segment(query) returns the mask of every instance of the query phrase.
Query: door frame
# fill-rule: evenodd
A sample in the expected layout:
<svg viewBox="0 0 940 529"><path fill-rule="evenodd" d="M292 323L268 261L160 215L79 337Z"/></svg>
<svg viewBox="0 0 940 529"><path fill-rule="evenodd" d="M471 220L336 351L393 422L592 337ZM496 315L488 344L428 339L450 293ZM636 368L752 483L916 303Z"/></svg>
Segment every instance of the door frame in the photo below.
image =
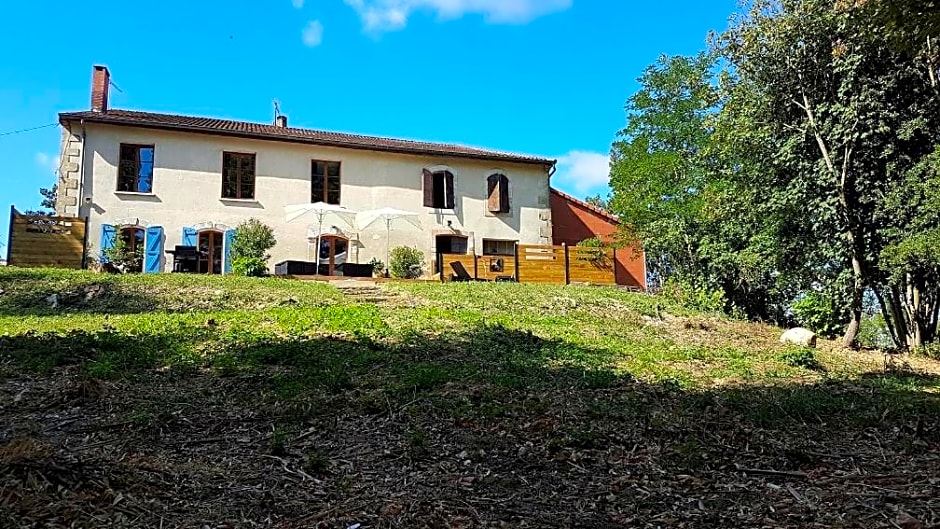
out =
<svg viewBox="0 0 940 529"><path fill-rule="evenodd" d="M218 249L220 253L220 268L218 274L214 273L213 262L213 256L216 250L215 241L215 237L209 237L209 254L206 258L207 266L207 270L204 274L209 275L224 275L224 266L225 256L224 252L225 244L225 236L224 231L213 228L207 228L197 231L196 235L197 239L197 249L199 249L202 237L210 234L219 236L220 242ZM203 259L200 253L199 262L197 266L198 271Z"/></svg>
<svg viewBox="0 0 940 529"><path fill-rule="evenodd" d="M349 256L350 242L349 238L341 235L329 234L329 235L320 235L320 245L322 246L323 242L329 240L329 246L328 271L327 276L333 276L335 272L335 268L336 244L337 240L342 240L346 242L346 248L347 262ZM321 265L325 263L321 257L319 261ZM320 249L318 246L317 251L317 255L320 255Z"/></svg>

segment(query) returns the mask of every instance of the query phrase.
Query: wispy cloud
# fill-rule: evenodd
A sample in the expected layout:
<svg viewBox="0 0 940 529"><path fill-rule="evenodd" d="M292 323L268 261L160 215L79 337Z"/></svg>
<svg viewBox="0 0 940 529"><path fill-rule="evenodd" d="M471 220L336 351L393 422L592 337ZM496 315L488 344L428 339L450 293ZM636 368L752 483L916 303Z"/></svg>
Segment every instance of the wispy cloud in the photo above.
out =
<svg viewBox="0 0 940 529"><path fill-rule="evenodd" d="M609 184L610 160L608 155L594 152L573 150L558 158L557 174L552 178L554 186L573 193L581 197L585 195L604 191Z"/></svg>
<svg viewBox="0 0 940 529"><path fill-rule="evenodd" d="M356 11L362 20L365 30L371 32L376 32L400 30L406 26L408 18L416 11L425 11L436 14L439 20L447 20L456 19L468 14L482 15L487 23L498 24L523 24L542 16L568 9L574 0L343 0Z"/></svg>
<svg viewBox="0 0 940 529"><path fill-rule="evenodd" d="M293 7L297 9L301 9L304 5L305 1L303 0L292 0L292 3Z"/></svg>
<svg viewBox="0 0 940 529"><path fill-rule="evenodd" d="M309 22L302 32L302 39L304 44L309 47L314 47L318 46L322 43L323 33L323 25L317 20Z"/></svg>
<svg viewBox="0 0 940 529"><path fill-rule="evenodd" d="M46 154L47 153L39 152L35 156L36 163L42 167L44 171L48 171L54 173L59 169L59 160L58 156Z"/></svg>

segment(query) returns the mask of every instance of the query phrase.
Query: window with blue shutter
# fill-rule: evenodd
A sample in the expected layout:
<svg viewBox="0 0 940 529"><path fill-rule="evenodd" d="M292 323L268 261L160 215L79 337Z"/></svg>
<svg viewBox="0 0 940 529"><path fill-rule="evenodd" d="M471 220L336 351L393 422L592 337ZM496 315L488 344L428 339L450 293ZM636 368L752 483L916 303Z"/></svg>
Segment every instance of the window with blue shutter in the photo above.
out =
<svg viewBox="0 0 940 529"><path fill-rule="evenodd" d="M182 246L191 246L195 247L198 243L198 233L196 229L192 227L184 227L182 230Z"/></svg>
<svg viewBox="0 0 940 529"><path fill-rule="evenodd" d="M234 229L229 229L224 232L223 251L223 267L222 274L229 274L232 272L231 255L231 246L234 239L235 231Z"/></svg>
<svg viewBox="0 0 940 529"><path fill-rule="evenodd" d="M151 226L146 229L145 246L143 273L158 273L162 271L162 257L164 244L163 239L163 228L159 226Z"/></svg>
<svg viewBox="0 0 940 529"><path fill-rule="evenodd" d="M108 263L109 261L105 254L106 250L109 250L114 247L116 238L116 230L115 226L107 224L102 224L102 231L100 245L101 252L100 259L101 263Z"/></svg>

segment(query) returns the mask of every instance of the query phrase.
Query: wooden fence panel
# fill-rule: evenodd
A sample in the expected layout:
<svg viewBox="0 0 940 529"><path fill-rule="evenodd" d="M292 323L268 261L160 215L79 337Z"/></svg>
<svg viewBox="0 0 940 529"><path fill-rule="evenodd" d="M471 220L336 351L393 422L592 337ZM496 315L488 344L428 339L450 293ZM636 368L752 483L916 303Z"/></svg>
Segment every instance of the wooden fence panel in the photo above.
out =
<svg viewBox="0 0 940 529"><path fill-rule="evenodd" d="M20 214L11 207L8 265L13 266L32 267L83 268L86 224L84 219L68 217L30 216Z"/></svg>
<svg viewBox="0 0 940 529"><path fill-rule="evenodd" d="M608 249L581 247L569 247L569 282L574 283L586 283L598 285L616 285L614 266L615 260L613 249Z"/></svg>
<svg viewBox="0 0 940 529"><path fill-rule="evenodd" d="M477 258L477 278L494 281L499 277L515 276L515 258L511 256L495 256L485 255Z"/></svg>
<svg viewBox="0 0 940 529"><path fill-rule="evenodd" d="M526 283L556 283L565 284L567 279L564 247L560 246L532 245L518 245L518 268L519 274L518 281Z"/></svg>
<svg viewBox="0 0 940 529"><path fill-rule="evenodd" d="M471 277L476 277L476 257L471 254L440 254L440 261L442 266L441 273L442 281L451 281L455 273L455 269L453 263L459 263Z"/></svg>

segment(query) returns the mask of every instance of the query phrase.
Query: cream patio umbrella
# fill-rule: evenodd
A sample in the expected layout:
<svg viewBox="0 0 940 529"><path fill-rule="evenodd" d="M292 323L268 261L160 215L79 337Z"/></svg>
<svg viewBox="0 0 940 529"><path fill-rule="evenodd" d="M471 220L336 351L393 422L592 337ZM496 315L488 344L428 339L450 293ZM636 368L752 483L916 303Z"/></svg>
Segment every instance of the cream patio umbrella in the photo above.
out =
<svg viewBox="0 0 940 529"><path fill-rule="evenodd" d="M356 218L356 212L347 208L337 205L322 202L302 204L285 206L286 222L292 222L308 215L314 215L317 219L318 224L317 235L316 258L316 271L319 275L320 246L321 240L322 228L325 219L332 215L352 226Z"/></svg>
<svg viewBox="0 0 940 529"><path fill-rule="evenodd" d="M418 213L390 208L379 209L361 212L357 215L356 222L358 228L363 231L377 224L384 223L386 230L386 258L385 263L386 267L385 276L389 275L390 234L392 223L397 221L404 226L411 226L421 230L420 214Z"/></svg>

